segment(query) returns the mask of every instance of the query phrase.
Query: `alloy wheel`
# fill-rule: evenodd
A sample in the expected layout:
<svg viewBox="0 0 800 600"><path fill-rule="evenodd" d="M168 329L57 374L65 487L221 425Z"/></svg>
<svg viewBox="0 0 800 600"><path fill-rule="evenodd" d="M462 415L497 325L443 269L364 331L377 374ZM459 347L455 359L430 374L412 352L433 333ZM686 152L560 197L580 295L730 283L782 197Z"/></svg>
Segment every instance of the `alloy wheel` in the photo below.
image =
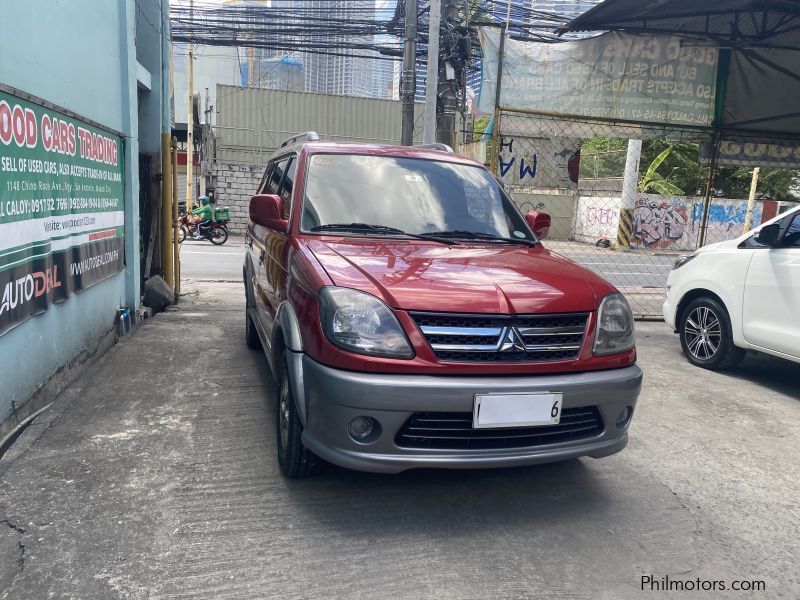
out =
<svg viewBox="0 0 800 600"><path fill-rule="evenodd" d="M688 351L698 360L708 360L714 357L719 350L722 339L722 331L720 319L712 309L706 306L697 306L686 318L684 328L684 336Z"/></svg>

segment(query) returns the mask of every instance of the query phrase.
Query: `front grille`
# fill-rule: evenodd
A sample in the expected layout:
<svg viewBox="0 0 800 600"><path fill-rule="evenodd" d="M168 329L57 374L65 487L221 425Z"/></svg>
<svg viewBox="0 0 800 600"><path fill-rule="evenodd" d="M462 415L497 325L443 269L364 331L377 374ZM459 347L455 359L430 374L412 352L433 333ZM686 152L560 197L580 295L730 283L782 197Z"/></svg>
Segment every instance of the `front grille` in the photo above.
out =
<svg viewBox="0 0 800 600"><path fill-rule="evenodd" d="M562 408L560 423L556 425L529 427L488 429L472 429L473 415L467 412L422 412L414 413L397 433L394 441L398 447L449 450L484 450L512 448L534 447L586 439L599 435L604 429L602 418L596 407Z"/></svg>
<svg viewBox="0 0 800 600"><path fill-rule="evenodd" d="M413 312L412 316L439 360L446 361L491 362L543 362L573 360L577 358L584 339L589 313L580 313L515 316L475 315Z"/></svg>

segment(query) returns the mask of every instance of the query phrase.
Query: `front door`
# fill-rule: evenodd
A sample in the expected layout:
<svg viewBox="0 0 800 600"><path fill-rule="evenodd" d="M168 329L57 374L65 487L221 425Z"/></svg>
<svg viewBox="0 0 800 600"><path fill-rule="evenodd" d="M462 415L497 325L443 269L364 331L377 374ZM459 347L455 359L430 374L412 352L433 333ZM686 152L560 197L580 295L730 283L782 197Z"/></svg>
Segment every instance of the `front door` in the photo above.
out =
<svg viewBox="0 0 800 600"><path fill-rule="evenodd" d="M800 212L795 212L782 221L782 241L779 247L767 248L755 250L748 270L745 284L743 314L743 331L746 342L767 349L800 358Z"/></svg>

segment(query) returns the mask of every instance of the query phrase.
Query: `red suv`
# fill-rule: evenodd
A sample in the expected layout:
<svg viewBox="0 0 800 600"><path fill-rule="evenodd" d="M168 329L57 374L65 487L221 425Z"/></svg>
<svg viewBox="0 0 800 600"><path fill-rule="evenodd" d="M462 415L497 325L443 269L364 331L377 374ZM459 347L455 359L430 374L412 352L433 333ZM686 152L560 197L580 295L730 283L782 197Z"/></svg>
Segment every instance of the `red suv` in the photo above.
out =
<svg viewBox="0 0 800 600"><path fill-rule="evenodd" d="M483 165L453 154L446 146L402 147L321 142L313 132L287 140L270 161L258 190L250 202L244 268L247 344L263 350L278 384L277 439L280 468L288 478L311 475L321 459L352 469L392 473L418 467L461 468L527 465L585 456L602 457L622 450L643 378L636 361L632 313L623 295L598 276L542 246L551 219L545 214L530 212L523 218L507 194Z"/></svg>

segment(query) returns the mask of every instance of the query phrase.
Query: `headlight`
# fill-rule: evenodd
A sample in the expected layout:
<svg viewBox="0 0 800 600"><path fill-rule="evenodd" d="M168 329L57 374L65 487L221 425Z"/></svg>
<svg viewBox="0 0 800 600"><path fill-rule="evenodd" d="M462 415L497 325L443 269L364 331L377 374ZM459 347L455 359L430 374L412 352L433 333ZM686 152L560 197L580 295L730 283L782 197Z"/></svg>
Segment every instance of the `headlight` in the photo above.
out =
<svg viewBox="0 0 800 600"><path fill-rule="evenodd" d="M678 257L675 261L673 266L673 270L681 267L689 262L695 258L696 258L697 254L691 254L689 255L683 255Z"/></svg>
<svg viewBox="0 0 800 600"><path fill-rule="evenodd" d="M330 287L323 287L319 295L321 324L326 337L335 345L350 352L373 356L407 359L414 358L414 352L409 343L403 330L391 310L379 299L369 294L348 288Z"/></svg>
<svg viewBox="0 0 800 600"><path fill-rule="evenodd" d="M598 321L593 349L593 353L600 356L621 353L635 346L633 316L628 303L622 294L616 292L608 295L604 298L598 311Z"/></svg>

